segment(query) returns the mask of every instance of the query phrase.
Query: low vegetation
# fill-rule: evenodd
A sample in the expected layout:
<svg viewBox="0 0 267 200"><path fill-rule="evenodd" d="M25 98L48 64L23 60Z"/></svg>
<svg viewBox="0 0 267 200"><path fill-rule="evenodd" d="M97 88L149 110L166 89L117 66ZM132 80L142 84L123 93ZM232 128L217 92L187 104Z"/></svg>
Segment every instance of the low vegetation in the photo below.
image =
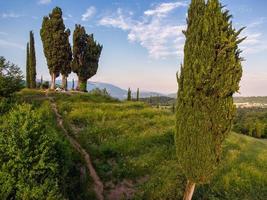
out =
<svg viewBox="0 0 267 200"><path fill-rule="evenodd" d="M75 151L64 137L60 129L58 128L54 114L51 109L50 104L44 93L36 90L29 90L25 89L12 98L12 102L10 107L5 109L0 119L0 151L1 155L0 162L0 199L91 199L95 198L91 185L91 181L86 170L84 163L79 154Z"/></svg>
<svg viewBox="0 0 267 200"><path fill-rule="evenodd" d="M179 165L177 165L174 141L174 132L175 116L171 111L152 108L141 102L120 102L101 96L89 95L62 95L57 95L57 102L60 111L64 118L65 124L75 137L79 140L82 145L91 155L97 171L105 185L105 193L106 197L114 197L114 195L121 195L119 199L123 197L135 199L178 199L182 197L186 180ZM255 139L245 136L232 133L227 139L223 146L222 162L214 176L209 184L198 186L196 189L195 199L264 199L267 195L267 153L265 150L267 147L267 141Z"/></svg>

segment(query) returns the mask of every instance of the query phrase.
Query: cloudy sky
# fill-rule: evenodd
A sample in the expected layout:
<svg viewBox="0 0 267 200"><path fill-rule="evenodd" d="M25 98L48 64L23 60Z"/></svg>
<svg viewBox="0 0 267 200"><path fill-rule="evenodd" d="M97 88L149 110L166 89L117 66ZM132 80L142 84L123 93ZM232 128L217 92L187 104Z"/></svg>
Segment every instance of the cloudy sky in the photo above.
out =
<svg viewBox="0 0 267 200"><path fill-rule="evenodd" d="M36 43L38 79L41 75L48 80L49 76L39 34L43 16L47 15L56 6L62 7L65 24L72 32L76 24L82 24L89 33L94 33L95 37L104 47L101 58L98 74L91 81L97 81L111 83L123 88L131 87L149 91L156 91L164 93L171 93L177 91L177 86L175 74L183 60L184 35L180 32L186 28L186 16L188 5L190 1L176 0L74 0L0 0L0 55L17 64L25 71L25 51L30 29L34 31ZM243 34L248 37L241 47L243 51L243 57L247 60L243 63L244 71L240 92L242 96L252 96L267 95L267 15L266 11L267 5L267 0L221 0L222 4L226 5L233 15L233 25L238 28L245 26L247 27ZM77 78L73 73L69 78Z"/></svg>

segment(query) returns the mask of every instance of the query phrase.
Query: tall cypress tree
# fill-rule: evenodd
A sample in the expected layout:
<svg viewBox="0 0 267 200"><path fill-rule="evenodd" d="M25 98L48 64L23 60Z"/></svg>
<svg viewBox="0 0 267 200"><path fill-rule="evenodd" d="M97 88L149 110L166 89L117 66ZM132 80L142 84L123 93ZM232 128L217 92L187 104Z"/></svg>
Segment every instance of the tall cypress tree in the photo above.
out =
<svg viewBox="0 0 267 200"><path fill-rule="evenodd" d="M98 65L103 46L97 43L94 39L94 38L93 34L88 35L86 32L84 27L80 25L76 25L75 30L73 34L73 55L72 70L77 74L78 78L78 83L77 90L84 91L86 91L87 81L90 78L95 75L98 69Z"/></svg>
<svg viewBox="0 0 267 200"><path fill-rule="evenodd" d="M29 47L30 45L29 52L29 65L30 71L29 69L30 77L30 88L36 88L36 62L35 45L33 31L30 31L30 40Z"/></svg>
<svg viewBox="0 0 267 200"><path fill-rule="evenodd" d="M61 69L62 81L62 88L65 90L67 90L67 78L70 73L71 73L71 69L72 53L71 46L69 42L70 31L68 28L64 35L61 36L65 38L61 38L64 40L65 40L65 51L61 53L63 53L65 58L65 62L63 64Z"/></svg>
<svg viewBox="0 0 267 200"><path fill-rule="evenodd" d="M127 97L127 101L131 101L132 97L131 94L131 90L132 89L128 88Z"/></svg>
<svg viewBox="0 0 267 200"><path fill-rule="evenodd" d="M74 79L72 79L72 90L74 90L74 86L75 84Z"/></svg>
<svg viewBox="0 0 267 200"><path fill-rule="evenodd" d="M138 87L137 92L136 100L139 101L139 94L140 96L139 92L139 88Z"/></svg>
<svg viewBox="0 0 267 200"><path fill-rule="evenodd" d="M44 52L51 77L51 89L55 89L55 80L59 75L61 73L65 75L67 74L68 70L62 69L63 68L68 67L69 59L70 61L69 43L68 39L70 32L69 30L66 30L63 20L62 15L62 11L59 7L55 7L52 12L49 16L45 16L43 19L42 27L40 31L41 39L42 39Z"/></svg>
<svg viewBox="0 0 267 200"><path fill-rule="evenodd" d="M206 4L204 0L192 0L188 13L188 17L187 21L188 25L187 29L184 33L186 37L186 41L184 49L184 62L178 77L178 83L179 87L177 100L176 125L177 130L175 135L177 158L183 172L187 179L187 184L184 196L184 200L191 200L195 185L205 183L211 178L220 160L221 146L225 138L230 132L235 112L235 107L233 103L233 94L239 90L239 84L242 74L240 51L237 45L244 39L237 39L241 31L237 31L232 27L231 18L228 11L223 11L221 5L218 0L209 0Z"/></svg>
<svg viewBox="0 0 267 200"><path fill-rule="evenodd" d="M26 87L28 88L32 87L30 85L30 71L29 56L29 43L27 43L26 56Z"/></svg>

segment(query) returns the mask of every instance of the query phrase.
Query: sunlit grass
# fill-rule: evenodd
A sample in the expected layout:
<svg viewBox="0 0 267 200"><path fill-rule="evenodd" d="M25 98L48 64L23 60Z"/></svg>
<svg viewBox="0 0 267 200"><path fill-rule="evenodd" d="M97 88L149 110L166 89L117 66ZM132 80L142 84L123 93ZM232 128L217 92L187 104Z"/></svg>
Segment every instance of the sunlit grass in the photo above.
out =
<svg viewBox="0 0 267 200"><path fill-rule="evenodd" d="M68 125L78 128L78 132L77 136L82 145L91 153L97 170L103 180L107 182L112 181L116 183L126 179L134 180L136 189L136 199L179 199L183 192L185 178L181 174L176 162L175 148L173 139L175 122L175 118L171 111L152 108L143 103L135 102L108 102L106 99L95 101L94 97L70 97L70 99L62 98L58 98L57 102L61 111ZM197 187L194 199L266 199L267 193L267 141L239 135L233 133L226 140L224 147L222 163L210 184ZM139 183L138 180L148 176L144 183Z"/></svg>

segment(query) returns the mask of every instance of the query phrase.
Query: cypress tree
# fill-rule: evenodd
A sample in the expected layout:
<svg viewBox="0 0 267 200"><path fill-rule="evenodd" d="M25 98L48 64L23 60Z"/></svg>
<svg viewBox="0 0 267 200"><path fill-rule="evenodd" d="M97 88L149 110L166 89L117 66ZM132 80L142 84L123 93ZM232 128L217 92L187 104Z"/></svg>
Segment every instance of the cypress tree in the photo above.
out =
<svg viewBox="0 0 267 200"><path fill-rule="evenodd" d="M136 100L139 101L139 87L137 90L137 95Z"/></svg>
<svg viewBox="0 0 267 200"><path fill-rule="evenodd" d="M93 34L88 35L86 32L84 27L80 25L76 25L75 30L73 34L73 55L72 70L77 74L78 78L78 83L77 90L84 91L86 91L87 81L90 78L95 75L98 69L98 65L100 56L102 51L102 45L98 44L94 39L94 38Z"/></svg>
<svg viewBox="0 0 267 200"><path fill-rule="evenodd" d="M41 76L40 89L43 89L43 76Z"/></svg>
<svg viewBox="0 0 267 200"><path fill-rule="evenodd" d="M65 51L61 53L63 53L65 58L65 62L63 64L61 69L62 81L62 88L65 90L67 90L67 79L68 75L71 73L71 69L72 53L71 46L69 42L70 31L71 30L67 29L66 34L62 35L64 36L63 40L65 40Z"/></svg>
<svg viewBox="0 0 267 200"><path fill-rule="evenodd" d="M74 90L74 79L72 79L72 90Z"/></svg>
<svg viewBox="0 0 267 200"><path fill-rule="evenodd" d="M132 97L131 96L131 90L132 89L128 88L127 97L127 101L131 101Z"/></svg>
<svg viewBox="0 0 267 200"><path fill-rule="evenodd" d="M176 117L176 132L175 137L178 162L182 171L187 179L187 185L185 190L184 199L191 200L194 191L195 185L205 183L210 180L220 160L221 149L222 143L231 130L235 109L233 102L233 94L239 90L239 84L242 74L240 51L237 45L244 39L238 39L239 35L242 30L237 31L232 27L231 18L228 11L223 11L221 5L218 0L209 0L206 4L204 0L192 0L188 13L187 29L184 33L186 37L186 41L184 49L184 63L181 69L180 74L177 78L179 87L177 100Z"/></svg>
<svg viewBox="0 0 267 200"><path fill-rule="evenodd" d="M49 15L43 18L42 26L40 32L41 37L43 44L43 48L49 70L51 77L51 89L55 89L55 80L59 75L61 73L65 75L68 74L69 70L70 53L70 49L68 38L70 34L70 30L66 30L63 20L62 15L62 11L59 7L55 7Z"/></svg>
<svg viewBox="0 0 267 200"><path fill-rule="evenodd" d="M30 31L30 40L29 47L30 45L29 52L29 68L30 70L29 69L30 77L30 88L36 88L36 62L35 45L33 31Z"/></svg>
<svg viewBox="0 0 267 200"><path fill-rule="evenodd" d="M27 43L26 58L26 87L29 88L30 88L30 72L29 57L29 43Z"/></svg>

